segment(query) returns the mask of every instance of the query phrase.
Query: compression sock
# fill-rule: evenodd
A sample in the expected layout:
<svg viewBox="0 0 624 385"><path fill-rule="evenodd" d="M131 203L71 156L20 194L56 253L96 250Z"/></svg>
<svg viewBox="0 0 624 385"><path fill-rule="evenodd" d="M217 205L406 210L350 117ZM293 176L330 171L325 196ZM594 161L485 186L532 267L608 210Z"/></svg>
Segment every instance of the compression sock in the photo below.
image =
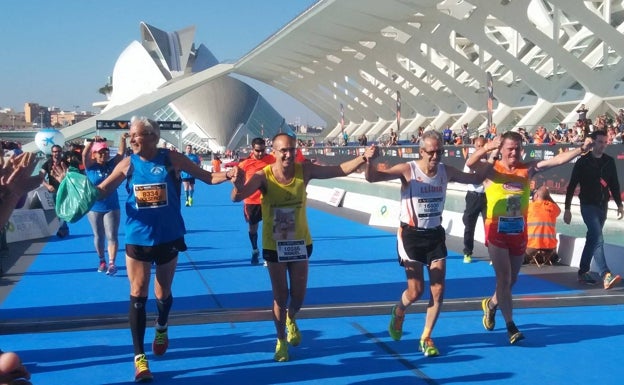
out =
<svg viewBox="0 0 624 385"><path fill-rule="evenodd" d="M157 326L166 326L168 322L168 318L170 310L172 306L173 301L173 297L170 293L170 295L166 300L156 299L158 313L157 322Z"/></svg>
<svg viewBox="0 0 624 385"><path fill-rule="evenodd" d="M146 312L145 305L147 301L147 297L140 297L130 296L129 317L129 321L132 337L135 355L144 353L144 340L146 325Z"/></svg>
<svg viewBox="0 0 624 385"><path fill-rule="evenodd" d="M254 250L258 249L258 234L256 233L249 233L249 238L251 242L252 248Z"/></svg>

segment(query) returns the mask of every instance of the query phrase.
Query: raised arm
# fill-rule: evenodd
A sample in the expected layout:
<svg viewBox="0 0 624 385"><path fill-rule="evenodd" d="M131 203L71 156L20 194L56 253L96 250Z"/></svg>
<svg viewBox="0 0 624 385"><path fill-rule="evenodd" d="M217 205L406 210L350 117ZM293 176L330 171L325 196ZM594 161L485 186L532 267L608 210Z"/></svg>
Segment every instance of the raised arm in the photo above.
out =
<svg viewBox="0 0 624 385"><path fill-rule="evenodd" d="M481 162L481 166L477 167L474 173L466 173L459 170L449 165L445 165L446 171L450 182L451 181L466 184L480 184L483 182L491 168L492 163L488 162Z"/></svg>
<svg viewBox="0 0 624 385"><path fill-rule="evenodd" d="M408 163L400 163L391 167L391 168L384 170L379 170L377 162L375 160L378 156L378 151L376 147L373 147L374 150L372 155L367 161L365 169L365 177L368 182L372 182L387 181L400 178L403 185L409 178L410 169Z"/></svg>
<svg viewBox="0 0 624 385"><path fill-rule="evenodd" d="M232 177L228 171L222 172L210 172L203 169L183 154L175 152L170 152L169 154L172 165L178 170L184 171L196 178L208 184L219 184L231 179Z"/></svg>
<svg viewBox="0 0 624 385"><path fill-rule="evenodd" d="M362 165L368 161L368 159L372 157L375 151L375 146L370 146L365 150L364 154L358 156L337 166L322 166L309 163L304 165L304 174L307 173L307 177L305 179L306 183L311 179L326 179L336 177L346 176L357 170Z"/></svg>
<svg viewBox="0 0 624 385"><path fill-rule="evenodd" d="M89 168L93 165L94 161L92 157L92 147L94 142L89 140L85 140L83 152L82 150L82 162L85 169L85 170ZM99 137L94 137L94 140Z"/></svg>
<svg viewBox="0 0 624 385"><path fill-rule="evenodd" d="M122 182L126 179L130 166L130 158L126 157L119 162L115 167L109 176L96 187L98 190L98 199L102 199L106 197L116 190Z"/></svg>
<svg viewBox="0 0 624 385"><path fill-rule="evenodd" d="M479 166L483 157L487 154L494 156L496 156L499 150L502 143L500 136L497 136L491 141L487 143L479 149L475 150L472 155L468 158L466 162L466 166L475 171ZM491 153L495 151L494 155Z"/></svg>
<svg viewBox="0 0 624 385"><path fill-rule="evenodd" d="M231 198L233 202L238 202L243 200L251 195L259 189L264 190L266 185L266 179L264 171L260 170L255 174L251 176L247 182L245 182L245 172L236 167L234 170L232 178L233 186L231 193Z"/></svg>
<svg viewBox="0 0 624 385"><path fill-rule="evenodd" d="M42 180L43 174L32 175L37 163L35 154L28 152L12 157L5 161L2 150L0 152L0 226L4 226L10 217L17 203L23 195L39 186Z"/></svg>
<svg viewBox="0 0 624 385"><path fill-rule="evenodd" d="M534 172L538 172L567 163L576 157L590 150L593 146L593 140L590 138L586 138L584 143L579 147L572 150L567 151L563 152L552 158L540 161L536 163L535 167Z"/></svg>
<svg viewBox="0 0 624 385"><path fill-rule="evenodd" d="M127 132L123 132L120 136L118 148L116 156L123 157L124 157L127 149L127 145L126 138L127 140L130 136L129 132L125 131Z"/></svg>

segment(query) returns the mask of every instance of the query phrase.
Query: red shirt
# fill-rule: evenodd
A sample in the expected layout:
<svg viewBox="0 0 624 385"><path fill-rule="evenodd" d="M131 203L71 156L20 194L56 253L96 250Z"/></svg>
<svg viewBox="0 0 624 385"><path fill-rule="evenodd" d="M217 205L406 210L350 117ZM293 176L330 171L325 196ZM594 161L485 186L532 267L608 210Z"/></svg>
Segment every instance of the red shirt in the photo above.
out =
<svg viewBox="0 0 624 385"><path fill-rule="evenodd" d="M256 173L261 170L268 165L275 162L275 157L270 154L264 155L262 159L257 159L252 155L240 162L238 166L241 169L245 172L245 180L246 182ZM244 204L261 204L262 195L260 190L258 190L244 200Z"/></svg>

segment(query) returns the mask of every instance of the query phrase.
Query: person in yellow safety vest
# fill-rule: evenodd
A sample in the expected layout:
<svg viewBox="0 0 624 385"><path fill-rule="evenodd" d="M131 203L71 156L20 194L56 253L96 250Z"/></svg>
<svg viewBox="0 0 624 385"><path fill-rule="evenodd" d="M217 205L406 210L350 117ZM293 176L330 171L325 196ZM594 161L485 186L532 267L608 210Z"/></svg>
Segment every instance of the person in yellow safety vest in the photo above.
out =
<svg viewBox="0 0 624 385"><path fill-rule="evenodd" d="M527 220L528 241L525 260L526 262L530 262L534 256L537 258L537 253L541 251L542 263L553 262L557 262L558 258L556 251L558 243L556 233L556 220L562 211L557 204L551 197L547 186L541 186L534 192L533 199L529 204ZM536 259L536 263L541 262Z"/></svg>

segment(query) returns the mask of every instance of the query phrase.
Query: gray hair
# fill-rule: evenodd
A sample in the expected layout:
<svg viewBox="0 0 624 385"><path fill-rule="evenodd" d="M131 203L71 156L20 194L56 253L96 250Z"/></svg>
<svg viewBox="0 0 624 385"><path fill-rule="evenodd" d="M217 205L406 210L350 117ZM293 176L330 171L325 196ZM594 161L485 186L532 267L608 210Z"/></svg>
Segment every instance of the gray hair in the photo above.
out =
<svg viewBox="0 0 624 385"><path fill-rule="evenodd" d="M155 121L146 117L142 116L141 117L133 116L131 119L130 124L132 125L136 123L140 123L148 132L153 133L159 138L160 138L160 129L159 124Z"/></svg>
<svg viewBox="0 0 624 385"><path fill-rule="evenodd" d="M421 137L421 143L423 143L425 139L429 139L428 138L436 140L438 144L442 144L444 143L443 138L441 133L433 129L424 132Z"/></svg>

